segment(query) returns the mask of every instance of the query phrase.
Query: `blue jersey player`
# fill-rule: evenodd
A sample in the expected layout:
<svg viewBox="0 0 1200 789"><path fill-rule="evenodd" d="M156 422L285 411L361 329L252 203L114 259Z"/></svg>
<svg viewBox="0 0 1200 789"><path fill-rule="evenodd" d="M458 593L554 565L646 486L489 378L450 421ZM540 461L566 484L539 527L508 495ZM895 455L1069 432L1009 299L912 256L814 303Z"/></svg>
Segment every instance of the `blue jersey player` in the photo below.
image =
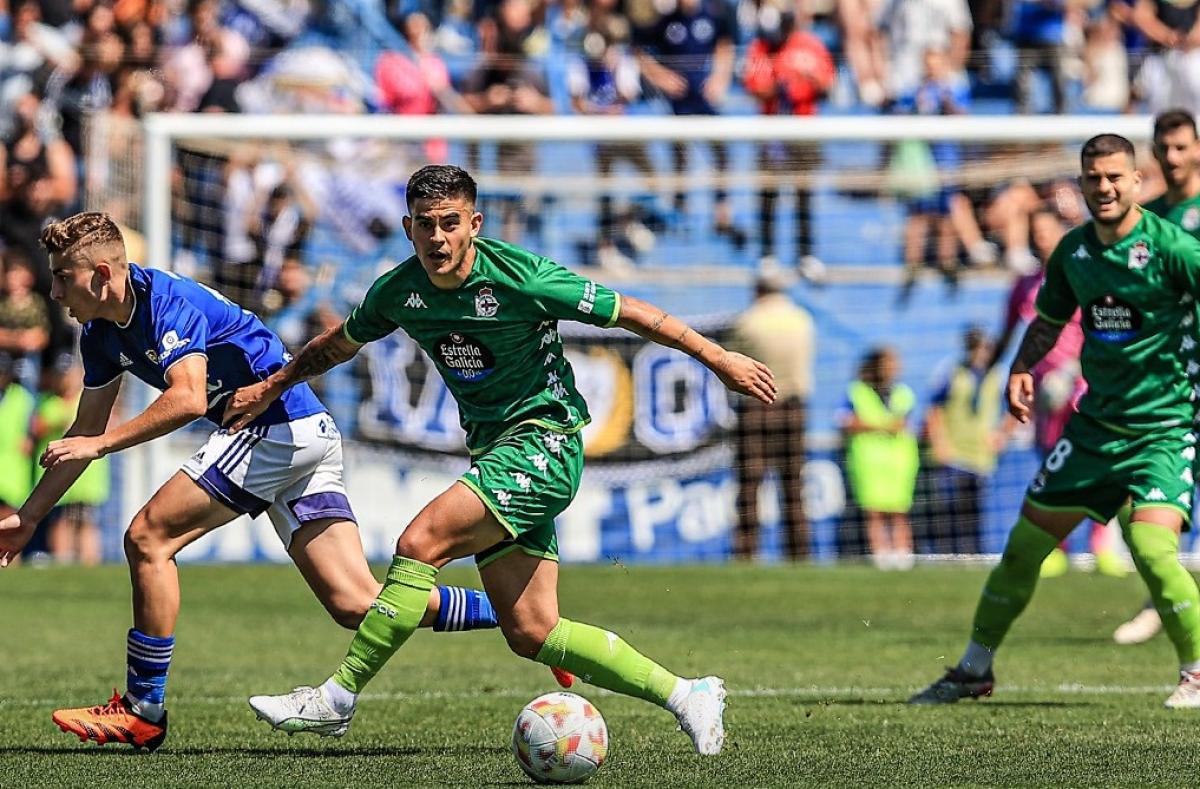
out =
<svg viewBox="0 0 1200 789"><path fill-rule="evenodd" d="M123 539L133 584L133 627L128 633L128 691L103 705L55 711L54 723L82 739L156 749L166 737L165 689L181 595L174 557L186 545L243 514L267 513L290 556L322 604L340 625L355 629L382 588L369 571L343 481L339 429L307 384L293 386L245 429L233 432L219 427L226 400L237 388L262 380L289 361L281 341L255 316L205 286L180 276L129 264L118 226L104 213L82 213L46 227L40 240L50 254L53 282L51 296L84 326L80 343L86 381L75 422L63 439L51 443L40 460L47 472L18 512L0 522L0 566L7 566L29 540L37 525L92 460L148 441L205 416L218 426L205 443L154 495L135 517ZM495 617L485 596L474 590L443 587L432 591L423 623L442 630L495 626ZM109 428L110 415L126 371L161 391L162 395L130 421Z"/></svg>

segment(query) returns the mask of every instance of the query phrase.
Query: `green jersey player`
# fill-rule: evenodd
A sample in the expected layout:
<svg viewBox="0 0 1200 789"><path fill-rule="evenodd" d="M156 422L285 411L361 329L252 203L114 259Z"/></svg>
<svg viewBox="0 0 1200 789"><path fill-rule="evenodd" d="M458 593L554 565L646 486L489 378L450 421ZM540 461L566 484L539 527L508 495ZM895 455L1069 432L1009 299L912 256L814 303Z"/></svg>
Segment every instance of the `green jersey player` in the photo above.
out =
<svg viewBox="0 0 1200 789"><path fill-rule="evenodd" d="M962 660L935 683L910 699L914 703L947 703L991 694L993 654L1033 594L1043 558L1086 516L1104 523L1128 505L1133 513L1123 520L1123 535L1175 648L1180 662L1180 683L1165 705L1172 708L1200 707L1200 590L1176 557L1180 533L1190 522L1196 435L1193 431L1193 391L1186 364L1196 343L1190 320L1195 314L1194 294L1200 293L1200 243L1182 230L1135 204L1141 180L1128 139L1107 133L1090 139L1081 151L1082 189L1093 219L1067 234L1052 253L1036 303L1038 316L1028 328L1009 375L1008 398L1011 414L1027 422L1034 391L1030 369L1054 344L1063 325L1080 308L1085 339L1080 363L1089 389L1028 489L1020 518L1010 534L1000 563L988 577L976 610L971 638Z"/></svg>
<svg viewBox="0 0 1200 789"><path fill-rule="evenodd" d="M604 327L619 326L691 355L711 369L731 390L771 403L777 394L771 372L764 365L701 337L678 319L638 299L624 297L519 247L479 237L483 216L475 210L476 185L460 167L437 165L420 169L408 182L405 228L417 254L377 280L343 325L311 341L292 362L258 385L240 389L226 409L227 424L239 430L286 388L351 359L363 345L402 327L430 356L458 404L472 460L467 472L423 509L400 536L384 588L359 629L340 668L321 686L278 696L256 696L249 703L274 728L339 736L347 731L359 692L416 628L438 569L455 558L474 556L509 645L516 654L572 673L597 686L648 700L673 712L700 754L718 754L723 742L724 685L718 677L684 680L642 655L616 634L559 616L557 596L558 563L554 518L569 505L578 488L583 462L581 430L589 420L587 406L579 394L557 330L558 320L577 320Z"/></svg>
<svg viewBox="0 0 1200 789"><path fill-rule="evenodd" d="M1157 198L1144 204L1144 208L1180 227L1200 240L1200 142L1194 117L1188 111L1175 109L1164 112L1155 118L1152 151L1167 184L1167 190ZM1158 633L1163 625L1152 601L1147 601L1142 610L1130 620L1118 627L1113 636L1117 643L1127 645L1143 643ZM1200 369L1188 368L1195 382Z"/></svg>

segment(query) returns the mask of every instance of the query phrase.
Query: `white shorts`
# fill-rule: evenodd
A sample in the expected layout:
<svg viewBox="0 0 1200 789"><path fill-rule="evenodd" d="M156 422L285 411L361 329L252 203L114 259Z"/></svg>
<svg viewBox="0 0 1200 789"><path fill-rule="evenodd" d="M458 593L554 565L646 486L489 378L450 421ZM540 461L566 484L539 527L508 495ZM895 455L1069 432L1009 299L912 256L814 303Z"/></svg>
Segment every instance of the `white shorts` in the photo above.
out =
<svg viewBox="0 0 1200 789"><path fill-rule="evenodd" d="M286 549L290 545L293 533L307 522L331 518L356 522L344 487L342 446L339 432L330 414L320 413L277 425L252 427L234 433L222 428L213 432L206 443L183 465L182 470L214 499L237 513L255 517L266 511Z"/></svg>

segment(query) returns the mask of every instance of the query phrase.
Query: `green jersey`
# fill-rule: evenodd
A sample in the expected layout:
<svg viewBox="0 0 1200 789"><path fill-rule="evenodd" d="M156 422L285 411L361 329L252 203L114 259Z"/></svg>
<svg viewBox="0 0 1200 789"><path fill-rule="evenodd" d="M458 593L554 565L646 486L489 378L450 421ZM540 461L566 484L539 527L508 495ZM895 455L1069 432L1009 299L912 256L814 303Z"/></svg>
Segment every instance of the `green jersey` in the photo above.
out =
<svg viewBox="0 0 1200 789"><path fill-rule="evenodd" d="M1183 201L1174 205L1170 205L1165 194L1143 205L1143 208L1182 228L1194 237L1200 238L1200 195Z"/></svg>
<svg viewBox="0 0 1200 789"><path fill-rule="evenodd" d="M576 388L572 368L564 356L557 321L564 318L606 327L616 324L620 311L620 294L573 273L550 260L513 245L486 238L475 239L476 258L470 274L460 287L446 291L433 285L415 255L377 279L344 324L347 337L357 344L380 339L400 327L415 340L433 361L457 403L469 450L475 455L518 424L534 423L565 433L577 432L590 421L586 404Z"/></svg>
<svg viewBox="0 0 1200 789"><path fill-rule="evenodd" d="M1178 227L1152 213L1143 211L1132 232L1109 247L1100 243L1091 221L1068 232L1051 255L1036 303L1038 313L1049 322L1065 324L1079 307L1084 337L1081 365L1089 389L1079 404L1080 413L1118 431L1137 433L1191 423L1194 411L1193 394L1187 368L1197 354L1195 334L1195 294L1200 293L1200 243Z"/></svg>

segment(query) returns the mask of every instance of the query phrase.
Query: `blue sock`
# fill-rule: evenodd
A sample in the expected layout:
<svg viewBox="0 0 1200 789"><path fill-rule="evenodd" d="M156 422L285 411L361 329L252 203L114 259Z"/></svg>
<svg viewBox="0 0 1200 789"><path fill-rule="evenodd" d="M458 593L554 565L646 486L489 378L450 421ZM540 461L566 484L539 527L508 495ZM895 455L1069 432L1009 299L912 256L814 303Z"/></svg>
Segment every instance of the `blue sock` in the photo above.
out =
<svg viewBox="0 0 1200 789"><path fill-rule="evenodd" d="M498 621L494 610L486 594L479 590L456 587L439 586L440 604L438 615L433 627L434 631L463 631L498 627Z"/></svg>
<svg viewBox="0 0 1200 789"><path fill-rule="evenodd" d="M149 720L156 722L161 719L164 711L167 677L175 640L173 636L163 638L148 636L135 629L129 629L127 640L127 688L126 699L135 713Z"/></svg>

